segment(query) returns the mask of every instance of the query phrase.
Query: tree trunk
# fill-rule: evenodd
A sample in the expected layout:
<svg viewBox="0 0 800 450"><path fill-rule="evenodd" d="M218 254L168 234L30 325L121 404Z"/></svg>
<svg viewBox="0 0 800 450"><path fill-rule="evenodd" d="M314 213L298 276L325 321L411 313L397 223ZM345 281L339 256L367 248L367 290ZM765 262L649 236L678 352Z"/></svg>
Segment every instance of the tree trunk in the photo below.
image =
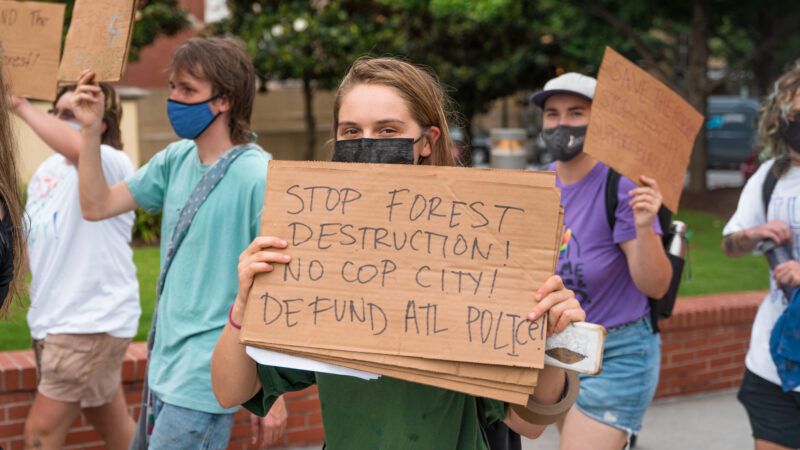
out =
<svg viewBox="0 0 800 450"><path fill-rule="evenodd" d="M779 74L779 70L776 70L774 57L772 51L768 51L759 53L755 69L756 92L751 93L751 95L760 98L767 95L771 89L771 85ZM761 40L767 40L772 38L777 24L775 10L771 8L759 8L757 15L757 20L758 34Z"/></svg>
<svg viewBox="0 0 800 450"><path fill-rule="evenodd" d="M509 128L509 113L508 96L501 98L501 128Z"/></svg>
<svg viewBox="0 0 800 450"><path fill-rule="evenodd" d="M711 12L710 0L693 0L693 8L691 34L689 49L689 62L686 83L687 101L705 116L709 82L708 77L708 69L709 49L708 44L710 17ZM705 126L702 126L695 142L692 153L689 166L690 176L688 191L694 193L701 193L706 191L707 151Z"/></svg>
<svg viewBox="0 0 800 450"><path fill-rule="evenodd" d="M316 121L313 109L313 99L314 93L310 78L303 78L304 111L306 130L306 148L304 156L304 160L314 160L317 146L317 138Z"/></svg>

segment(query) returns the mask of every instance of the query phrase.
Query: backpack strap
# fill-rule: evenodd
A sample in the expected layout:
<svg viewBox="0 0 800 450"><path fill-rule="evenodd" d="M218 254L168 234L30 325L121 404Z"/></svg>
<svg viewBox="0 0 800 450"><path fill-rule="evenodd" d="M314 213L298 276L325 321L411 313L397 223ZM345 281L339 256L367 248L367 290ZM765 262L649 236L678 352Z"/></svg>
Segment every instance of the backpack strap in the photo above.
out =
<svg viewBox="0 0 800 450"><path fill-rule="evenodd" d="M622 175L610 167L609 166L605 188L605 202L607 221L613 236L613 232L616 220L616 211L618 204L618 197L619 183Z"/></svg>
<svg viewBox="0 0 800 450"><path fill-rule="evenodd" d="M762 202L765 219L767 218L768 209L771 197L773 193L778 180L773 171L771 167L767 172L766 177L762 185Z"/></svg>
<svg viewBox="0 0 800 450"><path fill-rule="evenodd" d="M609 171L607 175L605 190L605 201L607 221L610 229L613 232L616 221L616 211L619 201L618 197L619 185L621 178L621 174L609 167ZM669 244L671 237L670 226L672 222L672 214L663 204L657 213L656 219L661 227L662 235L662 242L665 247Z"/></svg>

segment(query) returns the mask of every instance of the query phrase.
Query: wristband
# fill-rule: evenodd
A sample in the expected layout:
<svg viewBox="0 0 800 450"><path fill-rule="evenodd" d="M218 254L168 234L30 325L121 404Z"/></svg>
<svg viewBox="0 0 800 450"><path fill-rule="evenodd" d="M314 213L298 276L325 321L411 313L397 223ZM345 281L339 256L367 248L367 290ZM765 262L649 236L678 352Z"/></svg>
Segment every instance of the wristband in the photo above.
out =
<svg viewBox="0 0 800 450"><path fill-rule="evenodd" d="M579 379L576 373L568 370L565 370L566 376L565 391L562 398L558 403L550 405L542 405L535 403L530 397L527 406L511 404L510 407L518 416L527 422L540 425L548 425L554 423L563 418L575 402L579 392Z"/></svg>
<svg viewBox="0 0 800 450"><path fill-rule="evenodd" d="M233 304L229 310L229 322L232 326L238 330L240 330L242 325L235 323L232 317Z"/></svg>

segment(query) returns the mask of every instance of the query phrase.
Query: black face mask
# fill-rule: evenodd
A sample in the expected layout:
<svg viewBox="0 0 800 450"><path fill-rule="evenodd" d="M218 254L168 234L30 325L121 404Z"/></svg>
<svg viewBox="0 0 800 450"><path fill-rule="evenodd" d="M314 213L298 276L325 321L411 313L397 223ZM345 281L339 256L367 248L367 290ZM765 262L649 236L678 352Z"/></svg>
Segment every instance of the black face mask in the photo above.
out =
<svg viewBox="0 0 800 450"><path fill-rule="evenodd" d="M791 150L797 153L800 153L800 120L796 119L788 122L782 122L779 131L780 135Z"/></svg>
<svg viewBox="0 0 800 450"><path fill-rule="evenodd" d="M578 127L563 125L559 125L555 128L543 129L541 135L547 150L555 159L564 162L571 160L582 152L587 126L582 126Z"/></svg>
<svg viewBox="0 0 800 450"><path fill-rule="evenodd" d="M364 138L345 140L339 140L335 142L332 162L349 162L395 164L420 164L425 158L414 161L414 145L422 139L424 135L415 140L408 138L397 138L375 139Z"/></svg>

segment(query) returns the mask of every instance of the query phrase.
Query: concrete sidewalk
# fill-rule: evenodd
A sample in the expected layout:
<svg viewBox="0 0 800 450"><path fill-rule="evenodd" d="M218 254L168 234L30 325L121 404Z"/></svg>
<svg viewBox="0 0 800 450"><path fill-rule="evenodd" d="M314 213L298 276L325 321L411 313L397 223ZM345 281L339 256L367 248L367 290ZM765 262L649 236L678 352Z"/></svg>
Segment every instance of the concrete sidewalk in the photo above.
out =
<svg viewBox="0 0 800 450"><path fill-rule="evenodd" d="M750 450L754 447L749 424L744 408L736 401L736 391L725 391L720 393L704 394L696 396L671 398L655 401L645 415L643 429L634 450ZM550 427L538 440L525 440L522 447L525 450L558 450L558 433L555 427Z"/></svg>

